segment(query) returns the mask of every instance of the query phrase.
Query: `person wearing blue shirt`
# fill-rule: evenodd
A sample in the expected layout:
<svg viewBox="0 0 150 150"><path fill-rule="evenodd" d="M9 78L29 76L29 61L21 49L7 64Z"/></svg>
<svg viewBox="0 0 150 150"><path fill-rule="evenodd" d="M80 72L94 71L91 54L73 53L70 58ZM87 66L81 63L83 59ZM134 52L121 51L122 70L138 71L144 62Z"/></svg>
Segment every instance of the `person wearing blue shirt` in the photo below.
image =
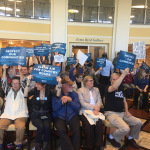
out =
<svg viewBox="0 0 150 150"><path fill-rule="evenodd" d="M61 149L64 150L79 150L80 144L80 122L79 115L78 117L80 107L80 103L78 95L75 91L72 90L72 87L73 83L70 78L66 76L66 77L63 78L61 82L62 84L62 89L61 93L59 98L58 98L54 96L52 101L53 113L54 123L57 129L59 134L60 140ZM72 133L73 145L66 131L66 127L68 124ZM60 88L61 88L61 87L57 87Z"/></svg>
<svg viewBox="0 0 150 150"><path fill-rule="evenodd" d="M75 79L76 71L76 67L79 62L78 58L75 65L73 65L73 66L69 71L69 77L74 83ZM82 66L78 72L79 73L83 74L83 68Z"/></svg>
<svg viewBox="0 0 150 150"><path fill-rule="evenodd" d="M147 89L149 85L148 79L147 79L145 70L141 69L139 70L134 82L136 88L134 98L135 104L135 108L137 108L138 102L138 98L141 92L143 95L143 103L141 107L143 109L148 109L146 108L148 105L148 93Z"/></svg>

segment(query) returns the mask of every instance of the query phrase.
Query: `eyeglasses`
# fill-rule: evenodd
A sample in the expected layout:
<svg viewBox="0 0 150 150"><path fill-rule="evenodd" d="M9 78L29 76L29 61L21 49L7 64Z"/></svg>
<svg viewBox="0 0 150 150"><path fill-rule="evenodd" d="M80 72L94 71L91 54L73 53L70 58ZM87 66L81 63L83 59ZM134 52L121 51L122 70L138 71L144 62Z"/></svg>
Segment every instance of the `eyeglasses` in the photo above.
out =
<svg viewBox="0 0 150 150"><path fill-rule="evenodd" d="M67 86L71 88L72 86L73 85L64 84Z"/></svg>
<svg viewBox="0 0 150 150"><path fill-rule="evenodd" d="M12 83L12 85L19 85L21 83Z"/></svg>
<svg viewBox="0 0 150 150"><path fill-rule="evenodd" d="M94 82L94 80L87 80L90 82Z"/></svg>

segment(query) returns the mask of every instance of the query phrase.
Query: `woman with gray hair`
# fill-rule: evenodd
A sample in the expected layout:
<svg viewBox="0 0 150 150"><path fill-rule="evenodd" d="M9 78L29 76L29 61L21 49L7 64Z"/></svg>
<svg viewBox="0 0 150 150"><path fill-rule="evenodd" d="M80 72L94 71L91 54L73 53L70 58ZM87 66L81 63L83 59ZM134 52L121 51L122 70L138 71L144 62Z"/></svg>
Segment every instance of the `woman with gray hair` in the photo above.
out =
<svg viewBox="0 0 150 150"><path fill-rule="evenodd" d="M103 147L103 127L102 120L99 119L96 123L95 125L91 125L87 119L83 114L84 110L91 110L95 115L99 115L100 108L101 102L101 98L100 93L98 88L94 87L93 86L94 81L92 76L86 76L83 81L84 87L78 89L78 93L81 106L80 113L79 111L81 122L82 120L83 131L85 135L86 147L90 150L99 150L102 145Z"/></svg>

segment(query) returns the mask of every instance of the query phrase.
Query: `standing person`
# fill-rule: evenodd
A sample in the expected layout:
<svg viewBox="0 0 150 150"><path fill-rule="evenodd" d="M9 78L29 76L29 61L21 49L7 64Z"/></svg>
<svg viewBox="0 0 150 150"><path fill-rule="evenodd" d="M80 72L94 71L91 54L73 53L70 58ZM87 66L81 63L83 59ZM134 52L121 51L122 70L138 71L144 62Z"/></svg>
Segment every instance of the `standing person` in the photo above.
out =
<svg viewBox="0 0 150 150"><path fill-rule="evenodd" d="M62 87L61 93L59 98L55 97L53 97L52 103L53 109L53 113L54 123L57 129L59 134L60 140L61 149L64 150L79 150L80 144L80 120L78 114L79 114L80 104L78 94L74 91L72 89L73 82L68 77L64 77L61 82L62 83ZM72 133L73 145L66 131L67 126L68 124ZM57 87L60 88L61 88L61 87Z"/></svg>
<svg viewBox="0 0 150 150"><path fill-rule="evenodd" d="M6 68L8 68L8 66L7 65L3 65L3 69L2 84L3 91L5 92L6 96L6 102L3 114L0 117L0 150L2 150L2 146L3 142L4 131L7 130L8 126L13 123L15 124L16 132L16 139L13 145L11 145L11 147L15 147L16 150L21 150L21 146L22 144L25 131L25 127L28 116L27 99L25 98L24 97L23 85L21 84L20 77L16 76L15 75L12 79L12 86L11 88L7 82L6 73Z"/></svg>
<svg viewBox="0 0 150 150"><path fill-rule="evenodd" d="M119 147L121 146L119 142L122 138L128 134L129 134L127 141L127 143L136 149L139 149L139 147L135 140L133 138L138 139L142 124L141 120L131 115L128 110L128 106L124 94L123 88L120 86L123 79L129 72L129 68L126 68L123 72L121 76L115 73L112 74L110 79L111 83L110 85L106 86L105 91L105 99L104 114L106 118L113 126L117 128L114 132L107 137L107 140L115 147ZM129 127L130 125L130 129Z"/></svg>
<svg viewBox="0 0 150 150"><path fill-rule="evenodd" d="M107 53L106 55L105 53L101 56L106 58L106 66L102 68L102 70L100 74L100 80L99 80L101 84L106 84L104 85L110 84L110 73L113 68L114 70L114 67L111 61L110 62L107 58Z"/></svg>
<svg viewBox="0 0 150 150"><path fill-rule="evenodd" d="M33 99L32 100L32 107L33 111L31 115L31 119L32 123L37 129L35 140L35 150L41 150L42 137L44 133L43 143L43 147L42 150L46 150L47 148L48 143L50 139L51 132L52 114L52 97L54 96L59 97L60 95L60 91L62 90L58 89L56 93L54 90L47 88L46 89L46 84L42 83L36 82L36 87L28 92L28 88L32 77L31 75L27 77L27 87L26 85L24 96L27 97L34 95ZM59 85L60 85L61 80L60 77L57 77L58 86Z"/></svg>
<svg viewBox="0 0 150 150"><path fill-rule="evenodd" d="M79 99L81 104L80 113L80 118L82 122L83 131L85 135L85 139L86 145L88 149L89 150L100 150L100 147L103 146L103 125L102 120L99 119L96 123L96 125L91 125L87 119L84 115L84 110L92 110L95 115L99 115L100 108L101 102L101 98L100 93L98 88L94 87L94 81L92 77L93 76L86 76L83 81L84 87L80 88L78 91Z"/></svg>
<svg viewBox="0 0 150 150"><path fill-rule="evenodd" d="M117 62L120 52L118 52L117 55L118 56L114 58L113 61L114 69L115 67L117 63Z"/></svg>
<svg viewBox="0 0 150 150"><path fill-rule="evenodd" d="M134 98L135 106L137 109L138 103L138 98L141 92L143 95L143 103L141 107L142 109L146 109L147 111L148 101L148 93L147 88L148 90L149 83L148 79L147 79L145 70L141 69L138 71L137 77L136 75L135 79L134 84L136 88Z"/></svg>

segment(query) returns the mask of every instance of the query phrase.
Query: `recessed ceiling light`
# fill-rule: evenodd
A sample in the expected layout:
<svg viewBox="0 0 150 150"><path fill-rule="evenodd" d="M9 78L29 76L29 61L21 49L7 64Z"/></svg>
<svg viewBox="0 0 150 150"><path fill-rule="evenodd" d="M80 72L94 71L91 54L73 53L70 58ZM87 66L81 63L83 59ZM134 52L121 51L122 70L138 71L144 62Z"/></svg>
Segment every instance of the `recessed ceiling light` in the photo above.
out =
<svg viewBox="0 0 150 150"><path fill-rule="evenodd" d="M14 9L7 7L0 7L1 10L12 11Z"/></svg>
<svg viewBox="0 0 150 150"><path fill-rule="evenodd" d="M109 16L111 17L107 17L110 19L112 19L112 16Z"/></svg>
<svg viewBox="0 0 150 150"><path fill-rule="evenodd" d="M136 16L130 16L130 18L134 18Z"/></svg>
<svg viewBox="0 0 150 150"><path fill-rule="evenodd" d="M132 6L132 8L147 8L149 6L142 5L138 5L136 6Z"/></svg>

